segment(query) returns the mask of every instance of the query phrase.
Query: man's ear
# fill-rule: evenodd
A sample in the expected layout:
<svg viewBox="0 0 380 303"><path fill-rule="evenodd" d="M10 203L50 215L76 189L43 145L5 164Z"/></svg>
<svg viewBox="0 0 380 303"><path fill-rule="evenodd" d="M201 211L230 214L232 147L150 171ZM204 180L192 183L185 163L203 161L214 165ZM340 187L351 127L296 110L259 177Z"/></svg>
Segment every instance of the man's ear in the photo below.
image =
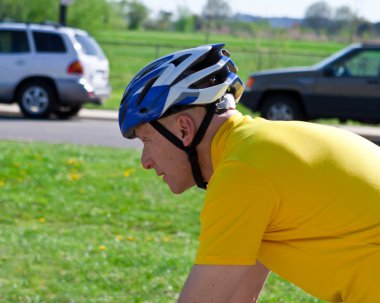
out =
<svg viewBox="0 0 380 303"><path fill-rule="evenodd" d="M178 132L177 136L181 139L184 145L185 146L189 146L192 142L195 136L196 129L196 125L195 122L192 117L186 114L182 114L178 116L176 120Z"/></svg>

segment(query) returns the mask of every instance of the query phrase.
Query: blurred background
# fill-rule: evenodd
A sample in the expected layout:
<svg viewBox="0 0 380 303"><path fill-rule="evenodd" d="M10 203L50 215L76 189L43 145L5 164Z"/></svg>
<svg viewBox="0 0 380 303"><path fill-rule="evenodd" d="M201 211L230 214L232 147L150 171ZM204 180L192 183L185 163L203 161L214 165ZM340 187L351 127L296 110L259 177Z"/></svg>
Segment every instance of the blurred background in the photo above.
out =
<svg viewBox="0 0 380 303"><path fill-rule="evenodd" d="M173 51L206 43L225 42L240 70L240 74L245 82L251 72L265 69L292 66L310 65L316 63L325 57L353 42L376 42L380 40L380 21L376 14L380 5L375 0L333 1L294 1L290 4L280 0L247 2L242 0L232 2L221 0L178 1L128 0L36 0L32 1L20 0L0 0L0 21L42 22L51 21L64 23L69 26L87 30L99 43L110 61L110 79L113 90L111 97L104 105L105 108L116 109L126 84L141 66L158 57Z"/></svg>
<svg viewBox="0 0 380 303"><path fill-rule="evenodd" d="M199 218L205 192L193 189L180 196L173 196L163 181L152 171L144 171L140 163L140 152L119 134L117 120L117 112L122 94L131 77L143 66L154 59L171 52L207 43L225 43L239 69L242 80L247 81L251 73L266 69L312 65L350 44L357 42L380 43L380 2L376 0L331 1L281 0L183 0L0 0L0 22L48 23L55 34L62 25L86 30L98 42L109 61L110 71L102 74L111 81L112 93L103 105L85 104L87 112L111 113L111 118L90 119L84 116L70 120L32 120L0 113L0 303L166 303L175 301L192 265L198 242ZM321 302L272 273L259 302L287 303ZM48 101L43 91L51 91L40 80L29 83L26 97ZM13 55L5 50L0 56L0 87L11 75L2 67L20 54ZM81 64L64 65L61 72L65 77L82 80ZM41 53L42 68L48 71L46 58L52 54ZM376 131L378 143L380 137L379 128L373 127ZM240 110L252 114L241 105ZM46 44L53 49L58 45ZM380 87L377 81L373 86Z"/></svg>

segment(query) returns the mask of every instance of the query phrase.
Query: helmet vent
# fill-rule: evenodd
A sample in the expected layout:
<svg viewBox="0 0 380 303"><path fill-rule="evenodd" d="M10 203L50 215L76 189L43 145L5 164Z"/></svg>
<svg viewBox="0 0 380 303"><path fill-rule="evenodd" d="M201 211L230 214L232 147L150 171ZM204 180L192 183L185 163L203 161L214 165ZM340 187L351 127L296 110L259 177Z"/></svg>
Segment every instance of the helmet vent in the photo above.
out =
<svg viewBox="0 0 380 303"><path fill-rule="evenodd" d="M192 55L190 54L187 54L183 55L177 58L170 63L177 67L180 64L184 61L189 57Z"/></svg>
<svg viewBox="0 0 380 303"><path fill-rule="evenodd" d="M145 85L137 100L136 101L136 106L139 106L142 101L155 82L158 78L159 77L155 77L151 79L145 84Z"/></svg>
<svg viewBox="0 0 380 303"><path fill-rule="evenodd" d="M227 68L224 68L220 70L200 80L199 80L191 85L190 88L195 89L199 89L211 87L218 85L224 82L228 76L229 72Z"/></svg>
<svg viewBox="0 0 380 303"><path fill-rule="evenodd" d="M139 112L139 113L144 114L148 112L148 108L144 107L140 109Z"/></svg>
<svg viewBox="0 0 380 303"><path fill-rule="evenodd" d="M139 72L135 77L135 81L136 80L143 78L143 77L159 67L163 64L169 60L171 59L166 57L165 58L159 59L150 64Z"/></svg>

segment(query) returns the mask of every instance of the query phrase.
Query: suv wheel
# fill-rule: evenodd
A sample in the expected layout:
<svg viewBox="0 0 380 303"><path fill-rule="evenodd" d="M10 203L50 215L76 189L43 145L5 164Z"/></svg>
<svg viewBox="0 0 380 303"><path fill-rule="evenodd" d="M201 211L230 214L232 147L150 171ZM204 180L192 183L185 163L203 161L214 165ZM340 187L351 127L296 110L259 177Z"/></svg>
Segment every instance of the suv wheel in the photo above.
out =
<svg viewBox="0 0 380 303"><path fill-rule="evenodd" d="M82 105L63 105L56 108L55 113L58 118L63 119L67 119L73 116L74 116L81 110L82 106Z"/></svg>
<svg viewBox="0 0 380 303"><path fill-rule="evenodd" d="M273 95L266 98L263 103L260 110L261 116L269 120L305 120L305 116L302 110L294 98L288 95Z"/></svg>
<svg viewBox="0 0 380 303"><path fill-rule="evenodd" d="M56 105L56 99L55 94L51 87L45 82L36 80L28 82L21 87L18 93L18 100L19 106L22 112L25 117L34 118L43 118L47 117L51 113L52 113Z"/></svg>

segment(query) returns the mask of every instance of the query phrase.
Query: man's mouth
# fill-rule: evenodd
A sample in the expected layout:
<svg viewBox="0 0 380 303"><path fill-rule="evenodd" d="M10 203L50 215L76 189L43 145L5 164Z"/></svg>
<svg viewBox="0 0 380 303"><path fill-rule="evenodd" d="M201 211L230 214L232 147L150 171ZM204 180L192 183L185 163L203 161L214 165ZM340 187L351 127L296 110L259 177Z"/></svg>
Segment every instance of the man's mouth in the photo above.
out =
<svg viewBox="0 0 380 303"><path fill-rule="evenodd" d="M163 172L157 172L157 176L162 178L163 180L164 182L165 180L165 176L167 175Z"/></svg>

